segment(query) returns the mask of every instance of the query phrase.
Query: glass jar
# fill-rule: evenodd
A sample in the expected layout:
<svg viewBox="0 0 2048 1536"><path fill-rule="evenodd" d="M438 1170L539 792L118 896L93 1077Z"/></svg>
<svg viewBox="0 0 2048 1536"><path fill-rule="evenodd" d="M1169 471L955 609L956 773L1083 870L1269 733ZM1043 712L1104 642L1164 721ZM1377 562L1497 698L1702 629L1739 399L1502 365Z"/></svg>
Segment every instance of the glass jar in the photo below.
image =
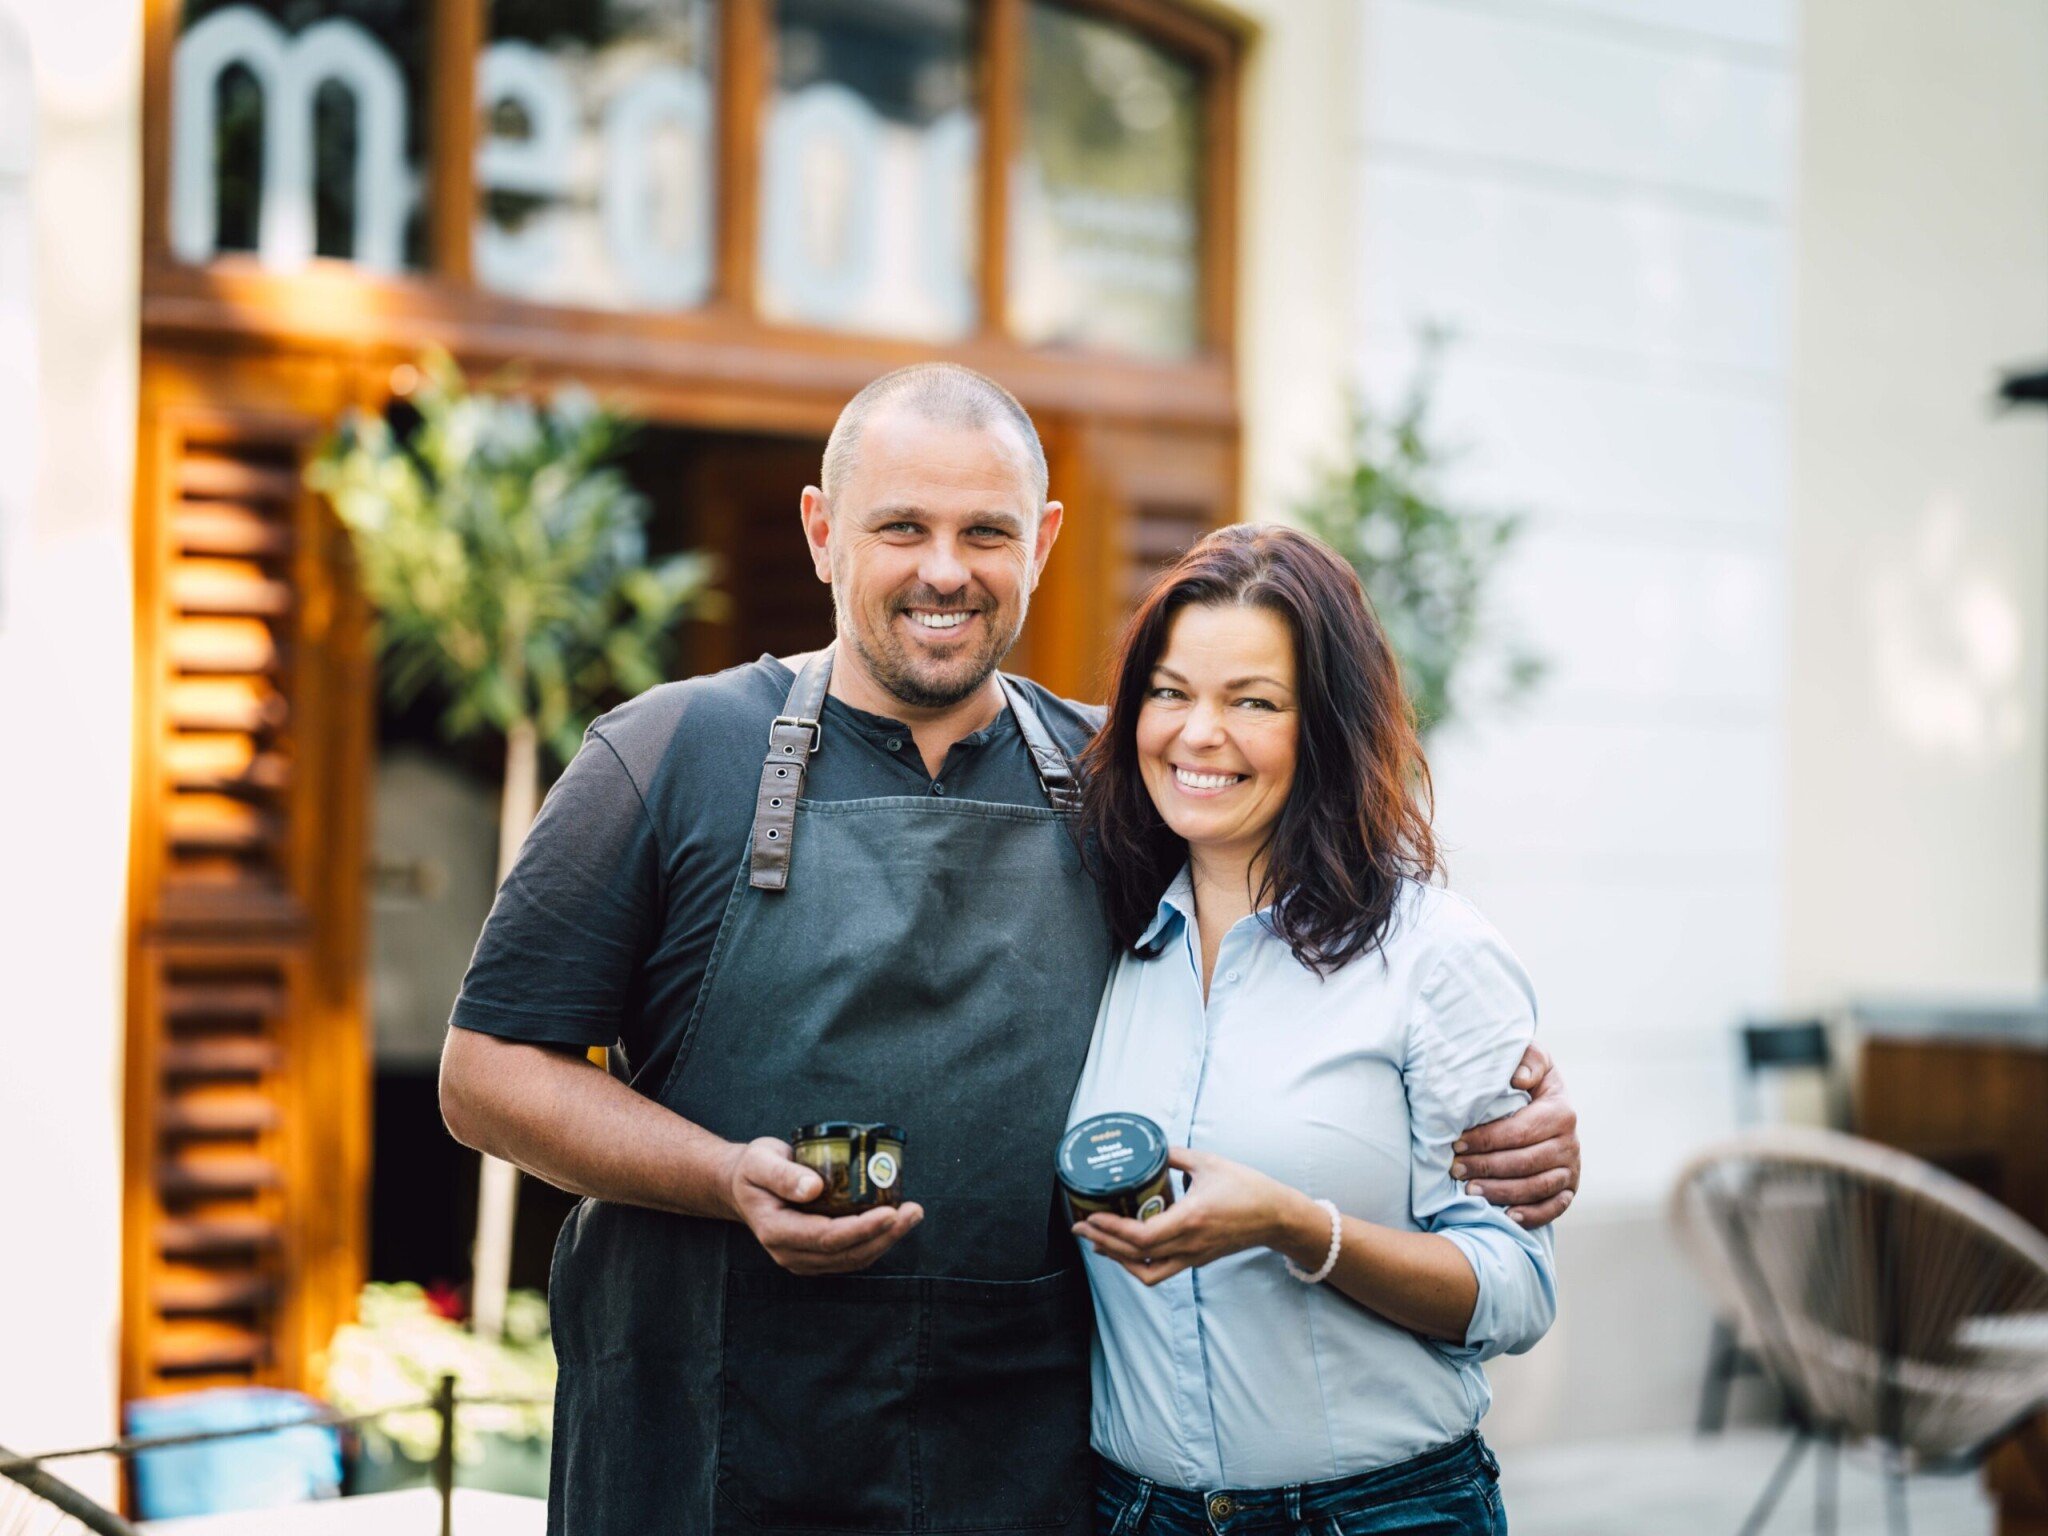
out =
<svg viewBox="0 0 2048 1536"><path fill-rule="evenodd" d="M827 1121L798 1127L792 1142L795 1159L816 1171L826 1183L824 1193L802 1209L830 1216L855 1214L879 1205L901 1204L905 1133L900 1127L881 1123Z"/></svg>
<svg viewBox="0 0 2048 1536"><path fill-rule="evenodd" d="M1167 1158L1168 1142L1160 1126L1146 1117L1122 1112L1092 1116L1069 1129L1056 1152L1056 1174L1073 1221L1077 1222L1092 1214L1104 1212L1142 1221L1162 1213L1174 1203Z"/></svg>

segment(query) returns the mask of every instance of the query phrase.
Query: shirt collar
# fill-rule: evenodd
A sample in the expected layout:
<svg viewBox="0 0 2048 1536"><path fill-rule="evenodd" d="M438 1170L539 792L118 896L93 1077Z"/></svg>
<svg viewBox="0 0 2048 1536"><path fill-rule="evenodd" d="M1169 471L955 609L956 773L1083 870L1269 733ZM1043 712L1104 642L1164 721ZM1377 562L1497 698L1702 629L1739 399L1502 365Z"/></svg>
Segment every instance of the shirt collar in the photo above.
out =
<svg viewBox="0 0 2048 1536"><path fill-rule="evenodd" d="M1172 924L1177 917L1184 926L1192 924L1196 915L1190 867L1184 864L1158 901L1154 919L1138 940L1136 948L1157 950L1169 933Z"/></svg>
<svg viewBox="0 0 2048 1536"><path fill-rule="evenodd" d="M823 707L836 723L850 726L871 740L880 741L893 737L907 742L914 733L906 723L890 717L860 709L836 697L828 696ZM1001 735L1015 732L1014 720L1006 703L1001 712L987 725L960 738L952 744L954 749L973 749L986 745Z"/></svg>
<svg viewBox="0 0 2048 1536"><path fill-rule="evenodd" d="M1133 947L1137 950L1160 953L1173 932L1176 919L1183 928L1192 928L1197 918L1190 865L1184 864L1158 901L1154 918ZM1257 928L1267 933L1274 933L1274 916L1278 906L1276 901L1249 915Z"/></svg>

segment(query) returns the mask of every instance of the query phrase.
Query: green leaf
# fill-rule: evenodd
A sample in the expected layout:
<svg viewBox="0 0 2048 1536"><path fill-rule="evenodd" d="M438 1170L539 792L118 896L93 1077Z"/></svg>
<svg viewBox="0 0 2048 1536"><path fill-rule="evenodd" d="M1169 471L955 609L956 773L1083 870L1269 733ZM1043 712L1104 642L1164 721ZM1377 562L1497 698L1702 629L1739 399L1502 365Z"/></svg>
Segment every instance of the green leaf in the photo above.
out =
<svg viewBox="0 0 2048 1536"><path fill-rule="evenodd" d="M417 426L401 439L384 418L345 412L307 471L307 483L330 501L355 547L363 588L380 614L377 631L385 689L403 703L434 687L450 696L442 730L454 739L530 718L540 721L551 749L572 756L587 720L622 692L638 691L667 675L671 637L680 619L716 610L709 560L687 553L650 562L645 548L649 505L612 461L636 428L576 386L541 399L510 372L476 388L446 352L432 348L418 359Z"/></svg>
<svg viewBox="0 0 2048 1536"><path fill-rule="evenodd" d="M1525 528L1522 514L1462 506L1441 496L1435 485L1442 469L1452 458L1431 429L1433 395L1444 336L1434 332L1424 336L1422 361L1397 407L1382 413L1355 396L1348 402L1346 453L1316 466L1308 489L1293 510L1296 523L1331 546L1353 567L1395 651L1421 728L1430 732L1453 719L1474 659L1489 647L1502 655L1500 702L1512 702L1537 687L1545 671L1541 660L1514 642L1493 635L1491 603L1501 565L1512 555Z"/></svg>

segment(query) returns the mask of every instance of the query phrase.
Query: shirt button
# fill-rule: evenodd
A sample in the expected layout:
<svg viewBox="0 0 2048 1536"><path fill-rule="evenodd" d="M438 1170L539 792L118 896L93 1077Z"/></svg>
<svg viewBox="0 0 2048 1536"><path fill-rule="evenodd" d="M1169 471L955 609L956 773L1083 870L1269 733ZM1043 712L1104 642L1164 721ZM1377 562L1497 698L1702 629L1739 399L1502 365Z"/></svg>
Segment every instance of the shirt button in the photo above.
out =
<svg viewBox="0 0 2048 1536"><path fill-rule="evenodd" d="M1235 1502L1228 1495L1218 1494L1208 1500L1208 1513L1212 1521L1221 1521L1231 1516L1236 1510Z"/></svg>
<svg viewBox="0 0 2048 1536"><path fill-rule="evenodd" d="M943 796L946 792L943 784L935 781L932 786L931 793L936 796Z"/></svg>
<svg viewBox="0 0 2048 1536"><path fill-rule="evenodd" d="M1239 972L1233 968L1225 973L1224 980L1228 983L1236 983L1239 979Z"/></svg>
<svg viewBox="0 0 2048 1536"><path fill-rule="evenodd" d="M902 739L893 737L886 740L886 748L891 752L899 752L902 748Z"/></svg>

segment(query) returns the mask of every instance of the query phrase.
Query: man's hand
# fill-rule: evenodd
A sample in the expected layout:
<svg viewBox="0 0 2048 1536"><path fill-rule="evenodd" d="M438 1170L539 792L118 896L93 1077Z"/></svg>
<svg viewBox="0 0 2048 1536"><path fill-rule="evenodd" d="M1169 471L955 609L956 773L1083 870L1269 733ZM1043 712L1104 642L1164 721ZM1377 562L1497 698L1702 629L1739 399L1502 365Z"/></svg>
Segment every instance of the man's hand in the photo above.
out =
<svg viewBox="0 0 2048 1536"><path fill-rule="evenodd" d="M1467 1131L1454 1146L1453 1178L1468 1184L1469 1191L1507 1208L1511 1219L1532 1230L1551 1223L1569 1207L1579 1186L1581 1157L1576 1116L1560 1074L1543 1048L1532 1042L1513 1075L1512 1086L1530 1092L1531 1102L1516 1113Z"/></svg>
<svg viewBox="0 0 2048 1536"><path fill-rule="evenodd" d="M879 1206L855 1216L828 1217L795 1209L823 1194L823 1181L815 1171L796 1161L788 1143L766 1136L736 1149L728 1181L729 1196L736 1218L745 1223L776 1263L793 1274L814 1275L857 1272L870 1266L921 1222L923 1208L912 1202L895 1207Z"/></svg>

